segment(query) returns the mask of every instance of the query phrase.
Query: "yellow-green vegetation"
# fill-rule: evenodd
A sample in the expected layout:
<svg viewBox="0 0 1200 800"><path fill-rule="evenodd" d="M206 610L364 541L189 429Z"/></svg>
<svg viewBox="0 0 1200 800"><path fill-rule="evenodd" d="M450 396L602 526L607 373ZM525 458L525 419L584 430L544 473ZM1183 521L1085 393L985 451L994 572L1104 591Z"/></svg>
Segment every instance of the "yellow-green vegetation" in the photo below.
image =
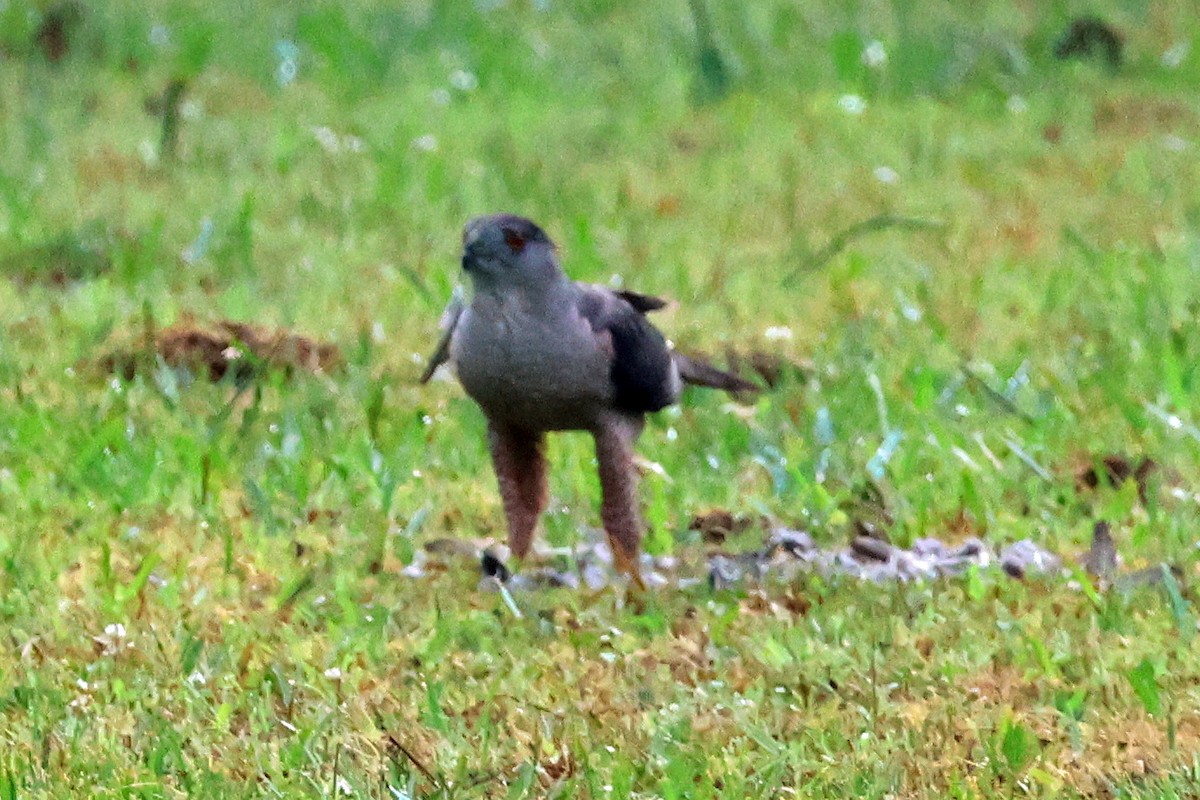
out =
<svg viewBox="0 0 1200 800"><path fill-rule="evenodd" d="M6 0L0 13L0 798L71 797L1193 797L1200 782L1200 659L1194 634L1200 465L1200 18L1193 0L963 3L476 0L472 2L38 2ZM468 216L504 209L536 218L558 241L572 275L679 299L658 321L681 346L712 354L763 352L799 366L750 406L698 391L650 425L639 450L659 466L643 479L650 549L704 562L691 515L713 508L807 530L825 546L845 542L867 496L892 541L979 536L995 546L1027 537L1069 558L1087 548L1095 521L1109 521L1126 570L1172 563L1179 577L1119 592L1084 576L1017 581L990 570L900 586L833 578L715 591L705 582L657 590L633 604L617 589L515 593L520 619L466 561L418 579L401 573L428 540L504 536L478 412L451 382L414 385L456 275L459 228ZM104 356L174 325L228 319L295 331L339 346L342 368L209 383L140 353L132 379L106 373ZM598 521L588 438L565 436L552 442L554 504L542 536L565 547ZM1097 14L1124 35L1124 58L1053 56L1073 18ZM1085 488L1078 475L1106 458L1155 462L1142 500L1135 482ZM760 545L757 526L721 546L736 552Z"/></svg>

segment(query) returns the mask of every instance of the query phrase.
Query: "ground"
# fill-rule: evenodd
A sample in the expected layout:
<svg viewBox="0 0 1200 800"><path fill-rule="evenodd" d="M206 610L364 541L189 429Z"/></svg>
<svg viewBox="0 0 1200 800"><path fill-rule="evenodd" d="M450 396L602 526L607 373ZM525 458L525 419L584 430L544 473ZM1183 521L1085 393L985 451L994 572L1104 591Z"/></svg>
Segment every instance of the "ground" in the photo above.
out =
<svg viewBox="0 0 1200 800"><path fill-rule="evenodd" d="M1192 588L1198 576L1200 370L1200 18L1191 2L814 3L428 2L383 9L364 2L11 2L0 4L0 637L0 797L1120 797L1192 797L1200 784L1200 664ZM649 550L691 566L693 578L631 597L620 587L489 591L472 556L439 555L417 571L428 546L504 538L479 412L450 380L416 384L457 276L459 229L469 215L504 210L532 216L558 241L571 275L676 299L657 320L681 349L768 366L773 387L754 400L695 392L651 422L640 444ZM803 530L830 549L865 531L905 547L924 537L1001 547L1025 539L1065 557L1065 570L1017 580L985 566L935 580L878 583L818 572L715 588L704 578L709 554L751 552L775 529ZM586 541L597 522L595 471L587 437L560 436L551 444L553 503L541 539L561 551ZM1154 568L1156 580L1121 583L1074 566L1100 520L1109 523L1123 572ZM690 523L715 511L746 523L720 541ZM199 362L161 343L202 342Z"/></svg>

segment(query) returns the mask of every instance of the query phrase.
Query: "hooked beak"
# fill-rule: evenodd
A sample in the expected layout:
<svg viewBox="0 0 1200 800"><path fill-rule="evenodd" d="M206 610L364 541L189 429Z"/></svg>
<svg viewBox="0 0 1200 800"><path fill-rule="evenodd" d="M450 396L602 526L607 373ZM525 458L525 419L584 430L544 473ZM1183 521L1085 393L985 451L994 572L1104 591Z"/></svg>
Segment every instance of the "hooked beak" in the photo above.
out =
<svg viewBox="0 0 1200 800"><path fill-rule="evenodd" d="M477 263L478 255L477 246L480 236L479 226L476 224L476 220L472 220L466 227L463 238L463 246L462 267L464 271L470 272Z"/></svg>

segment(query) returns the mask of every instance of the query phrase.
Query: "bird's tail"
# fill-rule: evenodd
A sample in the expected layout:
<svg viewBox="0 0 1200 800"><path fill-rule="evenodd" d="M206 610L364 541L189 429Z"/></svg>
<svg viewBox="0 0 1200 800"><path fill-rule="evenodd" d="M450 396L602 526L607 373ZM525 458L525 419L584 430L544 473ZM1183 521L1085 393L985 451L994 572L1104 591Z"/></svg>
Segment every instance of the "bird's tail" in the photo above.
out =
<svg viewBox="0 0 1200 800"><path fill-rule="evenodd" d="M672 356L679 370L680 376L686 384L723 390L729 392L754 392L759 391L760 387L733 374L724 371L704 361L686 356L678 352L674 352Z"/></svg>

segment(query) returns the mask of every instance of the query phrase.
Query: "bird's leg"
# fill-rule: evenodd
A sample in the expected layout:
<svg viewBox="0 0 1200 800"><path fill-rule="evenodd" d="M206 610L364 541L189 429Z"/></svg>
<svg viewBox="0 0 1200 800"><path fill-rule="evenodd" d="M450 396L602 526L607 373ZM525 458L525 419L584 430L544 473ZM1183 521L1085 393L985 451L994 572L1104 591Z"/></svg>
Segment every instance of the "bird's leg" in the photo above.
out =
<svg viewBox="0 0 1200 800"><path fill-rule="evenodd" d="M597 427L594 434L602 494L601 517L613 554L615 568L629 576L638 586L642 585L640 573L639 556L643 527L638 509L637 486L637 475L633 462L633 443L641 429L641 421L622 419L618 421L606 421Z"/></svg>
<svg viewBox="0 0 1200 800"><path fill-rule="evenodd" d="M544 456L544 435L490 423L488 431L490 448L507 522L509 547L515 557L521 561L528 555L539 516L547 504L546 464Z"/></svg>

